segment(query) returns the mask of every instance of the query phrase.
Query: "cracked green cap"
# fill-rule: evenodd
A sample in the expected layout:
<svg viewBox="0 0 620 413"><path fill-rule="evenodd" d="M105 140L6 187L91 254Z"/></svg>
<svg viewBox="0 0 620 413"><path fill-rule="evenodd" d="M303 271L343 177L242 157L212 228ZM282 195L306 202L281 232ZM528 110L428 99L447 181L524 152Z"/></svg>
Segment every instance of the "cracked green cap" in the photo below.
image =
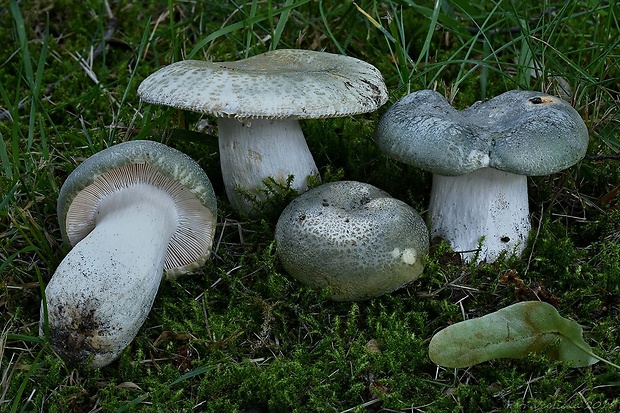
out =
<svg viewBox="0 0 620 413"><path fill-rule="evenodd" d="M324 184L312 189L293 200L285 209L277 222L275 236L278 255L287 272L304 284L317 289L329 289L331 299L339 301L360 300L379 296L397 289L417 279L422 272L429 246L428 230L423 220L410 206L369 184L352 181L343 181Z"/></svg>
<svg viewBox="0 0 620 413"><path fill-rule="evenodd" d="M466 174L481 168L488 167L520 175L535 176L547 175L570 167L585 156L589 138L587 127L576 110L568 103L555 96L533 91L509 91L487 101L477 103L462 111L455 110L439 93L428 89L409 94L395 103L382 117L376 129L375 140L383 152L396 159L440 175L453 176Z"/></svg>

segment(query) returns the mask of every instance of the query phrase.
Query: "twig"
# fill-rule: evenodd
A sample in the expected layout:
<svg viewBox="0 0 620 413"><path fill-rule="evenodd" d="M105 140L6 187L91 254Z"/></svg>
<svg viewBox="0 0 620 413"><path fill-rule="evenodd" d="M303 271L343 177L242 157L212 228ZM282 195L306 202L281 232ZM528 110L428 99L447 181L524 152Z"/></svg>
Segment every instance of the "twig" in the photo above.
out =
<svg viewBox="0 0 620 413"><path fill-rule="evenodd" d="M111 15L108 24L107 28L102 40L96 48L92 52L91 58L94 60L96 58L102 53L106 44L112 40L115 32L119 26L120 22L115 16Z"/></svg>
<svg viewBox="0 0 620 413"><path fill-rule="evenodd" d="M596 161L611 160L620 160L620 154L612 154L610 155L596 155L586 156L586 159L596 162Z"/></svg>
<svg viewBox="0 0 620 413"><path fill-rule="evenodd" d="M517 26L506 28L494 29L490 29L483 31L481 28L472 26L466 26L466 28L470 34L475 35L481 33L491 36L498 34L506 34L517 33L521 31L521 28Z"/></svg>

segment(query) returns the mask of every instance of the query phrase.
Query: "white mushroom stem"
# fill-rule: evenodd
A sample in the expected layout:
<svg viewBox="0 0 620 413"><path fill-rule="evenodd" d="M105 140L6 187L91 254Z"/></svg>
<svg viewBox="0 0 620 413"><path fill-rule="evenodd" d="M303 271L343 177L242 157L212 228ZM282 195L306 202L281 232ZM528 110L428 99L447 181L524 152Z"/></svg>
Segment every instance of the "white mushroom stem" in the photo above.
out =
<svg viewBox="0 0 620 413"><path fill-rule="evenodd" d="M297 119L272 120L258 119L248 120L244 123L233 118L218 118L218 124L220 159L224 184L228 198L234 208L249 213L256 205L244 195L256 196L258 201L264 201L266 198L260 190L265 188L263 181L271 177L277 182L284 185L289 175L295 176L291 186L301 193L308 189L307 181L308 177L319 173Z"/></svg>
<svg viewBox="0 0 620 413"><path fill-rule="evenodd" d="M431 237L442 237L450 243L454 251L461 252L467 263L477 257L478 262L483 261L492 262L497 259L502 252L519 256L525 248L530 225L527 189L527 177L489 168L482 168L469 174L451 177L434 174L429 209L431 224Z"/></svg>
<svg viewBox="0 0 620 413"><path fill-rule="evenodd" d="M113 361L133 339L149 313L162 278L164 261L169 241L177 226L177 215L174 201L165 192L150 185L142 184L128 187L115 192L100 201L95 228L71 250L59 266L46 289L46 295L51 343L66 360L81 363L93 355L91 367L101 367Z"/></svg>

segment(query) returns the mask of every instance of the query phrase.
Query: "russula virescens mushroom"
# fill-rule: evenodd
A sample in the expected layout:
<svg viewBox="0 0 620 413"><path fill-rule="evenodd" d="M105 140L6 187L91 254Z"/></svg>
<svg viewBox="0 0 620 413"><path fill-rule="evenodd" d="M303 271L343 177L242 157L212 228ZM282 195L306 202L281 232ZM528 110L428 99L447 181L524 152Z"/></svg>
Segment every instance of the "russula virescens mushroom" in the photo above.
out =
<svg viewBox="0 0 620 413"><path fill-rule="evenodd" d="M80 365L88 361L92 367L102 367L113 361L133 339L149 313L164 273L169 277L193 271L203 265L210 254L216 223L216 200L210 181L198 164L185 154L157 142L135 140L112 146L88 158L69 175L61 188L58 200L58 216L63 240L74 247L61 262L46 288L45 293L51 345L68 363ZM40 334L45 334L43 305L41 311Z"/></svg>
<svg viewBox="0 0 620 413"><path fill-rule="evenodd" d="M275 237L278 255L283 266L289 274L307 286L319 289L328 289L330 299L338 301L348 301L372 298L395 290L417 279L422 272L429 245L428 230L422 218L408 205L371 185L354 181L342 181L323 184L304 193L293 200L283 211L276 225Z"/></svg>
<svg viewBox="0 0 620 413"><path fill-rule="evenodd" d="M431 238L438 236L447 240L455 251L463 252L465 260L494 261L504 252L520 255L525 247L530 227L526 177L548 175L570 167L584 157L588 144L588 131L578 112L566 102L554 96L534 91L510 91L484 102L479 102L464 110L457 111L438 93L427 89L409 94L395 103L380 119L375 136L376 141L384 153L398 160L432 172L433 178L429 209Z"/></svg>
<svg viewBox="0 0 620 413"><path fill-rule="evenodd" d="M217 116L221 168L227 196L234 208L250 213L255 205L247 196L255 196L260 201L266 199L258 189L263 189L263 181L271 177L284 186L290 174L295 176L291 186L299 192L307 190L307 177L320 175L297 119L340 117L374 111L388 100L387 90L381 74L374 66L355 58L322 52L288 49L271 51L235 62L211 62L191 60L177 62L163 68L147 77L139 86L138 93L143 101Z"/></svg>

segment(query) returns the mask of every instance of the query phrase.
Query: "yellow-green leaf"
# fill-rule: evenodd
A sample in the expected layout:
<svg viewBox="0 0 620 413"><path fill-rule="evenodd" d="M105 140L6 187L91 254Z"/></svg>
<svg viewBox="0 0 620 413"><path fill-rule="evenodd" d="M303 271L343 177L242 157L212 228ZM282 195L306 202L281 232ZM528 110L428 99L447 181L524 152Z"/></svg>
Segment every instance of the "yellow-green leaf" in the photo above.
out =
<svg viewBox="0 0 620 413"><path fill-rule="evenodd" d="M539 353L567 363L572 367L581 367L593 364L598 361L589 345L583 340L581 327L576 322L562 317L552 305L536 301L528 301L514 304L482 317L457 323L442 330L432 337L429 347L429 356L434 363L449 368L466 367L493 359L502 358L522 358L531 353Z"/></svg>

